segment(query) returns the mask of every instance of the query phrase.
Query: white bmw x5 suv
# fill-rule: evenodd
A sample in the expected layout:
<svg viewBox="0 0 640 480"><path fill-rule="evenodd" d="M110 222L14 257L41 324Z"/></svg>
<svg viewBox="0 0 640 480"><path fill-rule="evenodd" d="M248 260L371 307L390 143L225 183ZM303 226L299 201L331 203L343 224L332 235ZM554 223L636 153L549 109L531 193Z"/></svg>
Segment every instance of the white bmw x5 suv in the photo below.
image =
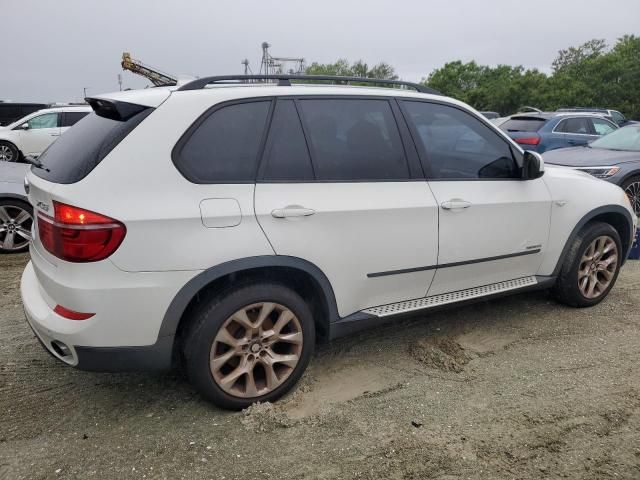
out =
<svg viewBox="0 0 640 480"><path fill-rule="evenodd" d="M204 397L225 408L238 409L257 401L273 401L292 388L307 366L317 340L335 338L401 314L526 289L551 288L561 302L578 307L593 306L609 294L629 250L637 221L621 188L573 170L543 166L541 156L526 152L469 106L415 84L332 77L323 80L373 82L371 88L312 84L313 77L271 76L279 83L255 83L265 77L212 77L196 80L179 88L123 92L87 99L94 111L49 148L26 176L36 219L30 259L22 278L21 289L27 320L46 349L68 365L95 371L156 370L181 362L194 386ZM396 83L405 88L379 88L382 83Z"/></svg>

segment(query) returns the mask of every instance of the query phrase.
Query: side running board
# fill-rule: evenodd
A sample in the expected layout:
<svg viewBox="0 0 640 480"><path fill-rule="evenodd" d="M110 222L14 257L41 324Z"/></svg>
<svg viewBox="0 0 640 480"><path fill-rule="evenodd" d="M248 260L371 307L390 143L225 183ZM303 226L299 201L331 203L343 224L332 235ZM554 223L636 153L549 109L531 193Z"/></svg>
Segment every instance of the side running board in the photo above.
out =
<svg viewBox="0 0 640 480"><path fill-rule="evenodd" d="M454 303L472 299L533 286L539 283L534 275L521 278L468 289L411 300L368 308L361 312L380 317L384 317Z"/></svg>

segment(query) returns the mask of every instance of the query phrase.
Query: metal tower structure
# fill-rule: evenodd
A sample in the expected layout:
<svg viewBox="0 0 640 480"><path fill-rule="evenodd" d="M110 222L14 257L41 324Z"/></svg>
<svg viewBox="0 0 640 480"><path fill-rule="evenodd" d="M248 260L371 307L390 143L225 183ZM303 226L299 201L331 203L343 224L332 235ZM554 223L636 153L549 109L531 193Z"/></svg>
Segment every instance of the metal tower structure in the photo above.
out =
<svg viewBox="0 0 640 480"><path fill-rule="evenodd" d="M271 46L268 42L263 42L261 46L262 48L262 57L260 70L260 74L270 75L275 74L291 74L291 75L304 73L305 65L305 58L287 57L275 57L270 54L269 49ZM292 68L285 70L286 64L293 64Z"/></svg>

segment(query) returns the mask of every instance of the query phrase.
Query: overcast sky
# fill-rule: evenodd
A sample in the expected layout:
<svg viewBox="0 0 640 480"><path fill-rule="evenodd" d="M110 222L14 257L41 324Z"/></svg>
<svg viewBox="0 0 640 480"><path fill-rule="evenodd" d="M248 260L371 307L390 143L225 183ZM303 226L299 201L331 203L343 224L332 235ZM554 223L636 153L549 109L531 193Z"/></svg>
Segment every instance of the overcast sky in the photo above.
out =
<svg viewBox="0 0 640 480"><path fill-rule="evenodd" d="M141 88L148 84L147 80L120 69L122 51L130 51L133 57L171 74L204 75L242 73L241 59L248 58L254 71L258 72L263 40L271 43L273 56L303 57L309 62L332 62L339 58L360 59L372 64L382 61L392 64L404 80L417 81L446 62L458 59L486 64L521 64L547 71L558 50L595 38L603 38L612 43L625 33L640 34L640 0L634 0L421 0L335 0L279 1L119 0L0 0L0 13L2 20L0 99L18 101L76 101L82 98L85 86L89 95L118 90L117 75L122 72L124 88Z"/></svg>

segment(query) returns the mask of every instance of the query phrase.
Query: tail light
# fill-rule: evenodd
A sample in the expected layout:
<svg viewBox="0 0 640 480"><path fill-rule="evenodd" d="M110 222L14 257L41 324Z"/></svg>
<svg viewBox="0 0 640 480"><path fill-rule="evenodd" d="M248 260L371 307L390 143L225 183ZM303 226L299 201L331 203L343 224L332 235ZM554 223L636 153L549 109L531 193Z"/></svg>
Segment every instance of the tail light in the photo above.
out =
<svg viewBox="0 0 640 480"><path fill-rule="evenodd" d="M538 145L540 142L541 138L537 136L535 137L529 137L515 138L515 140L518 144L527 145Z"/></svg>
<svg viewBox="0 0 640 480"><path fill-rule="evenodd" d="M38 211L38 230L40 239L44 248L53 255L63 260L71 262L93 262L102 260L113 254L122 242L126 233L126 228L121 222L97 213L54 201L54 218Z"/></svg>

